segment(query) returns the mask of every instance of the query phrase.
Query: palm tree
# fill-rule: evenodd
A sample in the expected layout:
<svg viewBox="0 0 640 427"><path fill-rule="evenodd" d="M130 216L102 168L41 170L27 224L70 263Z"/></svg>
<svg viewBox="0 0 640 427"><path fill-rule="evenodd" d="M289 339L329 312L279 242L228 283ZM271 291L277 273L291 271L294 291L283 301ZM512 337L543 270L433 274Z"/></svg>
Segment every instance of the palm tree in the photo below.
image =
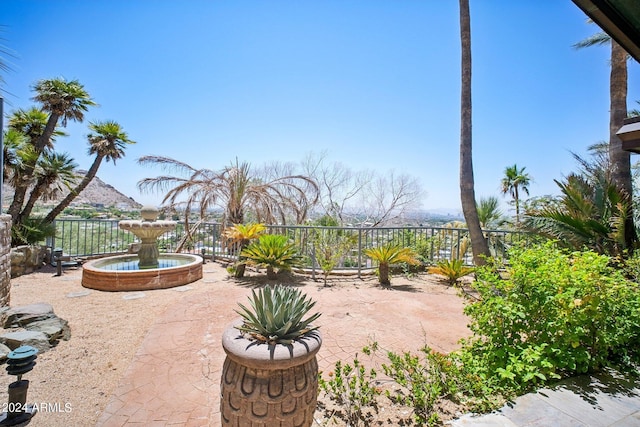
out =
<svg viewBox="0 0 640 427"><path fill-rule="evenodd" d="M471 91L471 73L472 69L471 58L471 38L470 21L469 0L459 0L460 8L460 31L462 52L461 65L461 125L460 148L460 186L462 210L469 230L474 261L475 265L484 265L486 257L490 256L489 247L481 229L476 206L472 158L472 114Z"/></svg>
<svg viewBox="0 0 640 427"><path fill-rule="evenodd" d="M597 252L614 256L623 255L627 248L625 240L626 219L630 212L628 202L623 192L614 184L607 147L597 143L589 148L593 157L590 161L574 154L574 158L579 162L580 171L569 175L561 181L555 181L562 194L556 201L528 214L525 227L546 237L554 239L563 245L575 250L579 250L586 247Z"/></svg>
<svg viewBox="0 0 640 427"><path fill-rule="evenodd" d="M9 127L4 133L3 142L3 179L4 181L12 184L14 179L18 178L20 169L22 168L22 151L28 147L28 138L22 133Z"/></svg>
<svg viewBox="0 0 640 427"><path fill-rule="evenodd" d="M609 86L610 97L609 144L609 156L613 174L613 181L622 191L626 198L630 210L625 227L625 246L633 250L638 239L634 224L631 199L633 194L630 153L622 149L622 142L616 133L623 125L624 120L627 116L627 83L628 79L627 64L628 55L624 49L604 32L600 32L574 45L577 49L598 45L610 44L611 54L610 62L611 66Z"/></svg>
<svg viewBox="0 0 640 427"><path fill-rule="evenodd" d="M509 193L514 201L516 213L516 226L518 226L520 221L520 190L528 195L529 195L529 189L528 187L531 181L531 178L529 174L525 172L526 167L519 168L515 165L506 167L504 172L505 176L502 178L501 185L502 194L506 194Z"/></svg>
<svg viewBox="0 0 640 427"><path fill-rule="evenodd" d="M37 144L37 142L44 132L48 119L48 114L44 111L36 107L33 107L29 109L19 109L13 112L9 119L9 127L21 132L27 137L34 148ZM45 149L53 149L56 137L66 135L63 131L56 129L51 136L46 144Z"/></svg>
<svg viewBox="0 0 640 427"><path fill-rule="evenodd" d="M390 243L386 245L378 247L366 249L364 253L378 263L378 273L379 283L384 286L390 286L390 264L406 263L415 265L419 265L421 263L417 258L417 254L411 249Z"/></svg>
<svg viewBox="0 0 640 427"><path fill-rule="evenodd" d="M494 229L504 224L503 214L499 207L499 201L497 197L493 196L485 197L481 197L478 204L477 209L480 224L483 229Z"/></svg>
<svg viewBox="0 0 640 427"><path fill-rule="evenodd" d="M13 200L7 213L11 215L15 225L24 203L26 193L36 166L37 161L44 149L52 144L51 140L55 133L60 119L64 128L69 120L81 122L84 118L84 113L89 107L95 104L83 87L77 80L67 81L60 79L39 80L34 87L36 94L32 99L42 104L42 110L49 113L47 121L41 135L33 143L36 160L25 165L23 175L24 179L15 183Z"/></svg>
<svg viewBox="0 0 640 427"><path fill-rule="evenodd" d="M146 178L137 183L140 191L166 191L162 204L167 203L173 208L184 206L186 222L192 211L197 209L203 218L206 214L207 210L215 206L221 206L225 209L224 222L228 224L240 224L244 222L246 210L251 211L256 221L264 223L286 223L288 215L293 215L297 223L303 222L310 208L316 204L318 199L318 187L313 180L303 175L292 175L265 180L253 175L249 164L236 162L220 171L214 171L207 169L196 169L185 163L167 157L157 156L144 156L137 160L141 164L154 164L180 173L185 176L164 175L153 178Z"/></svg>
<svg viewBox="0 0 640 427"><path fill-rule="evenodd" d="M75 171L77 165L73 159L66 153L50 153L46 152L41 156L34 173L35 183L28 200L19 216L18 221L20 224L26 218L30 216L34 206L38 200L46 201L55 198L66 189L69 190L75 182L77 177Z"/></svg>
<svg viewBox="0 0 640 427"><path fill-rule="evenodd" d="M46 222L52 222L86 187L94 178L103 160L111 161L115 164L118 159L124 157L126 145L135 143L135 141L129 139L128 135L116 121L105 121L103 122L94 122L90 123L89 128L92 132L87 137L89 144L88 154L95 155L94 161L85 175L78 185L70 191L64 199L48 213L44 220Z"/></svg>
<svg viewBox="0 0 640 427"><path fill-rule="evenodd" d="M36 144L36 150L40 152L50 143L50 139L58 125L59 120L62 127L66 127L68 120L80 122L84 121L84 114L88 109L88 107L96 105L82 84L77 80L67 81L60 78L48 79L38 81L33 87L37 94L31 99L42 104L42 110L49 113L49 117L45 127L44 131Z"/></svg>

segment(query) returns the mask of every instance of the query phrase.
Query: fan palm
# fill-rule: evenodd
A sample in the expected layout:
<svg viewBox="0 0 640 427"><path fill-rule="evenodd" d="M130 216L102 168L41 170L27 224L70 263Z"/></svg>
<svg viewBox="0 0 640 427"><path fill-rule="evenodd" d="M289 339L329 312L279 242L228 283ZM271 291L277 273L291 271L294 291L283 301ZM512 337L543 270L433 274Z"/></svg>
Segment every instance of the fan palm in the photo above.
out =
<svg viewBox="0 0 640 427"><path fill-rule="evenodd" d="M34 86L36 94L32 99L42 104L42 110L49 113L49 117L44 130L36 145L36 149L40 152L50 143L50 139L55 131L59 120L62 127L66 127L68 120L80 122L84 121L84 114L90 106L96 105L82 84L77 80L68 81L58 78L48 79L38 81Z"/></svg>
<svg viewBox="0 0 640 427"><path fill-rule="evenodd" d="M469 0L459 0L461 55L461 125L459 153L460 157L460 190L461 204L465 220L467 224L471 241L474 263L478 265L484 264L486 258L490 256L488 244L483 234L480 224L476 207L472 155L472 97L471 78L472 70L470 14Z"/></svg>
<svg viewBox="0 0 640 427"><path fill-rule="evenodd" d="M509 193L511 196L515 205L516 219L516 225L520 224L520 190L528 195L529 195L529 189L528 187L531 181L531 178L529 174L525 172L526 167L518 168L517 163L512 166L506 167L504 173L501 183L501 190L503 194Z"/></svg>
<svg viewBox="0 0 640 427"><path fill-rule="evenodd" d="M3 181L13 184L13 180L21 176L20 171L23 167L23 162L25 151L29 149L28 138L22 133L14 129L10 128L4 132L3 141Z"/></svg>
<svg viewBox="0 0 640 427"><path fill-rule="evenodd" d="M625 202L628 206L629 214L625 219L626 223L624 228L625 236L625 246L631 248L635 245L638 239L633 217L633 209L631 201L633 191L630 158L630 153L622 148L622 139L616 134L622 126L627 115L628 72L627 67L628 55L624 49L606 33L599 32L573 46L578 49L599 45L610 45L610 63L609 94L610 102L609 115L609 156L612 169L612 180L626 198Z"/></svg>
<svg viewBox="0 0 640 427"><path fill-rule="evenodd" d="M412 249L392 244L387 244L387 245L366 249L364 253L378 263L378 276L380 285L390 286L390 264L406 263L416 265L420 264L420 262L417 258L417 254Z"/></svg>
<svg viewBox="0 0 640 427"><path fill-rule="evenodd" d="M35 149L38 140L43 134L48 120L48 116L46 112L36 107L33 107L29 109L19 109L13 112L9 119L8 124L10 128L19 131L25 135ZM66 135L66 133L60 130L56 129L48 140L44 148L47 149L53 149L56 137Z"/></svg>
<svg viewBox="0 0 640 427"><path fill-rule="evenodd" d="M59 120L64 128L69 120L81 122L88 107L95 104L81 84L76 80L68 81L61 79L50 79L38 81L34 87L36 94L32 99L41 104L41 110L49 114L47 121L39 136L32 143L35 155L35 161L26 164L22 175L24 179L15 183L13 200L7 212L12 216L12 221L16 224L22 210L28 187L32 180L32 176L36 167L36 163L43 151L52 144L52 139L56 134L56 130Z"/></svg>
<svg viewBox="0 0 640 427"><path fill-rule="evenodd" d="M481 198L478 204L478 213L481 225L484 230L490 252L493 257L502 256L506 253L508 246L505 241L505 233L494 231L498 228L505 226L507 222L503 216L502 212L499 208L499 200L494 195L486 198Z"/></svg>
<svg viewBox="0 0 640 427"><path fill-rule="evenodd" d="M38 162L34 175L36 179L35 184L23 209L19 217L19 222L31 215L33 208L38 200L46 201L57 197L65 189L69 190L75 182L77 177L75 171L77 165L73 159L66 153L51 153L45 152Z"/></svg>
<svg viewBox="0 0 640 427"><path fill-rule="evenodd" d="M310 208L318 201L318 187L312 179L302 175L292 175L263 180L252 174L250 164L236 162L218 172L208 169L197 169L185 163L167 157L157 156L144 156L137 161L141 164L150 164L178 172L183 176L164 175L153 178L146 178L137 183L140 191L166 191L163 201L173 207L184 206L186 222L193 210L198 210L202 218L211 207L221 206L225 209L224 220L226 224L240 224L244 222L246 211L250 211L260 223L286 223L288 215L293 214L297 223L303 222Z"/></svg>
<svg viewBox="0 0 640 427"><path fill-rule="evenodd" d="M625 249L629 249L625 243L625 226L627 218L630 214L628 202L624 194L613 182L607 154L602 145L596 145L589 148L595 157L591 162L574 155L582 167L580 173L571 173L561 181L555 181L562 194L557 201L529 214L525 223L526 227L546 237L557 239L559 243L574 249L588 248L597 252L612 255L623 255Z"/></svg>
<svg viewBox="0 0 640 427"><path fill-rule="evenodd" d="M125 148L127 144L134 144L135 141L130 140L127 134L116 121L111 121L89 123L89 127L92 132L87 137L89 144L88 154L95 155L94 161L85 175L78 185L70 191L64 199L55 207L49 212L45 218L45 222L52 222L77 196L94 178L103 160L111 161L115 164L117 160L123 157L125 153Z"/></svg>
<svg viewBox="0 0 640 427"><path fill-rule="evenodd" d="M494 229L504 224L503 214L499 207L499 200L496 196L485 197L481 197L478 203L477 210L480 224L483 229Z"/></svg>

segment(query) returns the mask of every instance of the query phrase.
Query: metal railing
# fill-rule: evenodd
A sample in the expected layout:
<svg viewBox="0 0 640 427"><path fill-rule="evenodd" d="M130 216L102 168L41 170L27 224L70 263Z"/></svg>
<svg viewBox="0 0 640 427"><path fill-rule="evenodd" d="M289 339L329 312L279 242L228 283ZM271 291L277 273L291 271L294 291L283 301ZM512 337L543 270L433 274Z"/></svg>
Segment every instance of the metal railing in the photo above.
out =
<svg viewBox="0 0 640 427"><path fill-rule="evenodd" d="M328 227L289 225L285 226L267 226L267 231L272 234L282 234L287 236L294 242L304 259L304 268L318 268L316 254L321 242L326 242L339 237L343 241L349 241L348 247L339 261L337 268L344 270L358 270L372 268L371 262L364 254L364 250L391 242L414 249L424 263L435 263L440 260L458 258L471 265L471 254L468 230L459 228L419 226L391 227ZM92 220L63 219L55 221L57 235L46 243L53 248L62 248L65 254L76 257L85 257L126 253L132 243L136 242L136 237L130 232L118 228L118 220ZM219 223L200 223L187 238L184 223L178 222L175 230L166 233L158 238L159 252L175 252L178 246L182 246L181 252L202 254L211 258L237 259L237 250L234 245L229 245L222 236L223 226ZM507 230L485 230L493 256L504 258L509 247L518 242L528 244L532 236L527 233Z"/></svg>

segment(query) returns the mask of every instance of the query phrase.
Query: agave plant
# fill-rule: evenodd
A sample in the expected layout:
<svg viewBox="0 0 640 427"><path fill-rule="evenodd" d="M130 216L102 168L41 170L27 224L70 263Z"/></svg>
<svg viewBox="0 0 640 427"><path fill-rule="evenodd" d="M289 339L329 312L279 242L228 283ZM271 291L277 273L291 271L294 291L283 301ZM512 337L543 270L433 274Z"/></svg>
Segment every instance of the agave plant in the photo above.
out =
<svg viewBox="0 0 640 427"><path fill-rule="evenodd" d="M464 265L462 260L458 259L453 259L451 260L443 260L438 262L437 265L428 269L428 273L444 276L449 285L452 286L458 283L460 278L475 271L472 267L468 267Z"/></svg>
<svg viewBox="0 0 640 427"><path fill-rule="evenodd" d="M316 313L304 319L302 318L314 307L315 302L297 289L277 285L273 287L267 286L257 291L252 290L252 296L248 298L251 305L251 309L239 303L240 310L235 311L243 318L243 324L237 328L242 332L249 335L254 339L270 344L290 344L295 340L305 336L319 327L312 326L312 322L319 318L322 313Z"/></svg>
<svg viewBox="0 0 640 427"><path fill-rule="evenodd" d="M289 241L286 236L280 235L271 235L267 234L260 236L259 240L253 242L241 252L241 255L247 259L247 264L249 264L266 267L267 275L268 279L273 280L277 279L276 270L281 271L287 271L300 262L300 257L294 244Z"/></svg>
<svg viewBox="0 0 640 427"><path fill-rule="evenodd" d="M379 283L386 286L390 286L389 269L391 264L404 263L412 264L416 265L420 264L416 254L412 249L396 245L391 243L386 245L365 250L364 253L379 264L378 271Z"/></svg>

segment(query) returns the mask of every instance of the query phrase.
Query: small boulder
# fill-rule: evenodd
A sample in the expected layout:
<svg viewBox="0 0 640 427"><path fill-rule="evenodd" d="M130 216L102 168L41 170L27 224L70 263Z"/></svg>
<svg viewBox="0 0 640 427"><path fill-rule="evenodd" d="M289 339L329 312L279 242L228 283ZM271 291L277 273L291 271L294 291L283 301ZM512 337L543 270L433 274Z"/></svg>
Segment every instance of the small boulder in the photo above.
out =
<svg viewBox="0 0 640 427"><path fill-rule="evenodd" d="M43 332L48 337L49 341L52 345L57 341L61 339L66 341L69 340L71 335L70 328L67 321L58 317L54 317L46 319L31 322L23 327L29 331Z"/></svg>
<svg viewBox="0 0 640 427"><path fill-rule="evenodd" d="M22 327L32 322L37 321L44 320L55 316L52 305L46 303L36 303L23 306L13 307L2 313L2 324L4 328Z"/></svg>
<svg viewBox="0 0 640 427"><path fill-rule="evenodd" d="M6 360L8 355L11 351L11 349L5 345L4 344L0 344L0 361L2 361Z"/></svg>
<svg viewBox="0 0 640 427"><path fill-rule="evenodd" d="M11 332L0 335L0 343L4 344L8 347L13 350L23 345L29 345L39 350L37 351L43 352L47 351L50 347L49 339L44 333L35 331L19 331L17 332Z"/></svg>

